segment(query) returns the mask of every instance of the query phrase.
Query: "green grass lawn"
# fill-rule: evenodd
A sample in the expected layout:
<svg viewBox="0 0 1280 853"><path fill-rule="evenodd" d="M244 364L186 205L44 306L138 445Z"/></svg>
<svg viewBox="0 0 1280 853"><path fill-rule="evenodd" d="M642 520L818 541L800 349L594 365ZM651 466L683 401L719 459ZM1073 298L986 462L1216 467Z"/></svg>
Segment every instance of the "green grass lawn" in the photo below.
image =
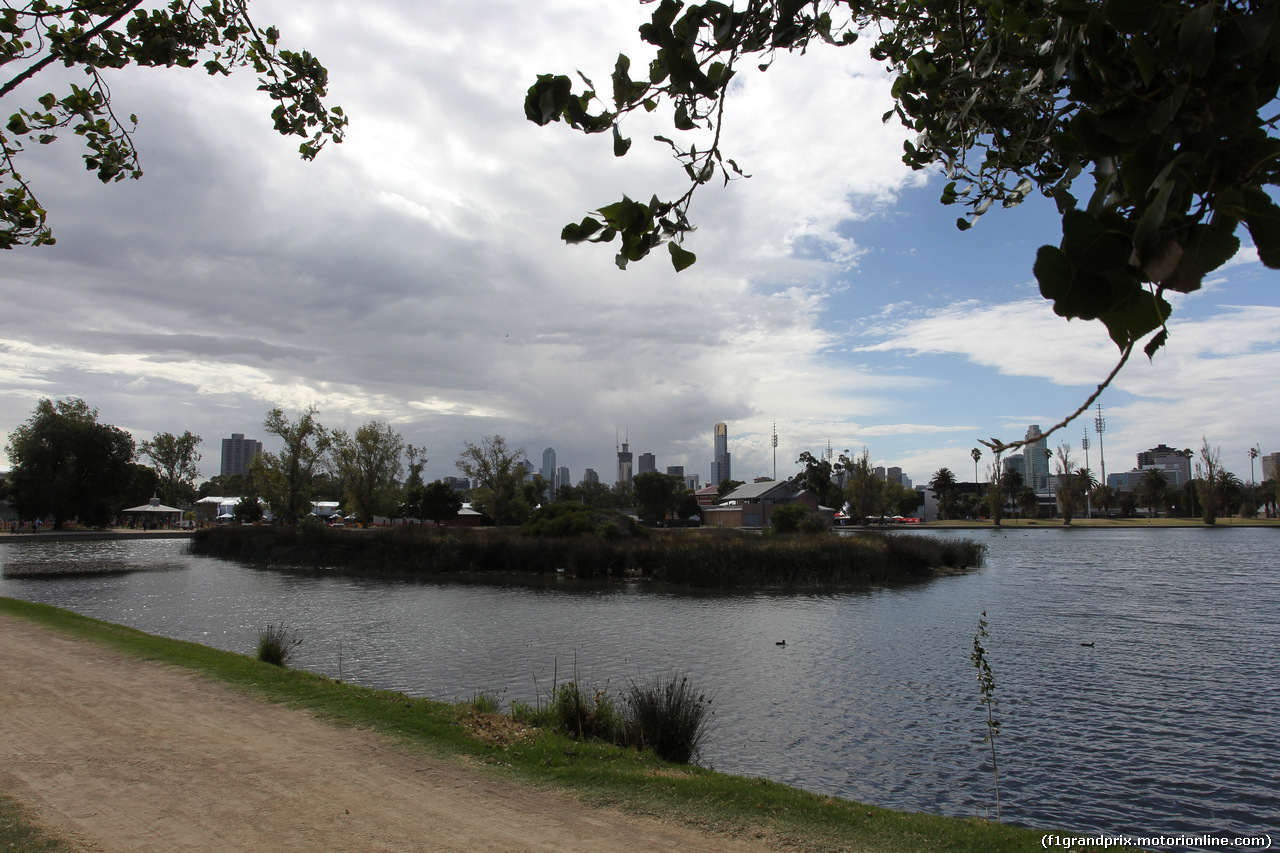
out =
<svg viewBox="0 0 1280 853"><path fill-rule="evenodd" d="M662 762L651 755L600 743L581 743L550 731L524 726L503 715L478 713L469 703L443 703L338 682L325 676L263 664L250 657L160 637L44 605L0 598L0 611L142 658L177 665L262 699L308 710L337 724L374 729L407 748L477 763L492 772L533 784L571 791L586 803L676 819L710 830L768 838L786 849L848 851L970 851L988 853L1041 850L1041 832L976 818L961 819L894 811L836 798L814 795L781 784ZM0 796L0 850L57 851L69 849L40 831L16 802Z"/></svg>

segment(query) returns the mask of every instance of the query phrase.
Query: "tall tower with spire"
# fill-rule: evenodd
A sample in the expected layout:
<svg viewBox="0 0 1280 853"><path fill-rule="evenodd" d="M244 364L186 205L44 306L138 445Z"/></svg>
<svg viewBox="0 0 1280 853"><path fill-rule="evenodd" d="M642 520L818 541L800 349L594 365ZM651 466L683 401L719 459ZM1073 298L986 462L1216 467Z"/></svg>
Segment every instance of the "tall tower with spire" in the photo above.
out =
<svg viewBox="0 0 1280 853"><path fill-rule="evenodd" d="M633 466L633 455L629 450L629 444L627 440L623 440L617 452L617 475L616 482L624 488L629 490L632 486Z"/></svg>

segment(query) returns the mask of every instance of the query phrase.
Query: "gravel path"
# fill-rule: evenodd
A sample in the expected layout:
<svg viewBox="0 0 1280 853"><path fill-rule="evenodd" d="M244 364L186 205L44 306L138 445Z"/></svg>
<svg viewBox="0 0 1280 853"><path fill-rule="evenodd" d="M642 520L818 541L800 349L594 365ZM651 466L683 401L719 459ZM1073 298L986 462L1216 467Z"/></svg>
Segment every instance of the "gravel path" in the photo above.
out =
<svg viewBox="0 0 1280 853"><path fill-rule="evenodd" d="M586 807L571 797L498 780L482 770L396 748L374 733L329 725L305 712L260 702L177 668L141 660L7 616L0 617L0 789L32 808L43 824L88 850L115 853L174 851L541 851L596 853L648 851L697 851L743 853L770 849L760 842L705 835L683 825Z"/></svg>

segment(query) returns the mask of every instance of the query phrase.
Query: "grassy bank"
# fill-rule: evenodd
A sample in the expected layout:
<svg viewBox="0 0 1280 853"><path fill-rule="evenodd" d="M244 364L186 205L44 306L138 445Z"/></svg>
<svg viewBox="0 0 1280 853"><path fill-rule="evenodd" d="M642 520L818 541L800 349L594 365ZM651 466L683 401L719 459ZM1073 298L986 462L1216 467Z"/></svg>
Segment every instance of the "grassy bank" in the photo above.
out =
<svg viewBox="0 0 1280 853"><path fill-rule="evenodd" d="M191 542L192 553L270 566L342 570L354 573L428 575L459 573L520 573L597 579L635 577L673 584L720 589L754 589L776 587L854 587L920 580L931 576L938 568L964 568L980 566L985 546L969 540L951 540L911 534L838 536L771 536L719 530L659 531L640 539L527 537L512 529L457 529L408 526L374 531L265 527L227 527L197 531Z"/></svg>
<svg viewBox="0 0 1280 853"><path fill-rule="evenodd" d="M897 812L840 799L813 795L775 783L662 762L651 755L597 743L585 743L539 729L528 729L501 715L481 713L473 704L447 704L345 684L307 672L280 669L248 657L163 638L42 605L0 598L0 613L26 619L145 658L177 665L236 687L259 698L306 709L340 724L374 729L409 747L445 757L464 757L494 772L530 783L566 789L590 803L676 819L714 831L771 839L782 849L817 851L975 851L1027 851L1040 849L1040 832L981 820ZM17 846L0 823L0 849L60 849ZM16 824L25 824L19 809Z"/></svg>

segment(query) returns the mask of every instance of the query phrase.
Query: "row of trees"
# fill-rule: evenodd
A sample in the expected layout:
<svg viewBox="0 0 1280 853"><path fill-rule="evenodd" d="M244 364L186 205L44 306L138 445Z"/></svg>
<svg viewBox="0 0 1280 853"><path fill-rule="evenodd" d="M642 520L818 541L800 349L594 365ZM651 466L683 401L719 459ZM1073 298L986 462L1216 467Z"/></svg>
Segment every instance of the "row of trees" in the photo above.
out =
<svg viewBox="0 0 1280 853"><path fill-rule="evenodd" d="M1275 480L1247 485L1221 465L1219 449L1212 447L1204 438L1194 467L1195 477L1180 487L1171 486L1162 468L1147 468L1141 483L1133 490L1118 490L1096 480L1088 469L1076 465L1071 444L1060 444L1054 453L1056 481L1053 494L1064 526L1083 513L1095 510L1107 517L1114 508L1123 517L1132 517L1139 506L1146 508L1149 518L1162 511L1171 516L1199 517L1207 524L1214 524L1220 514L1254 517L1261 510L1271 515L1276 512L1278 492ZM988 482L984 495L962 495L953 473L945 467L936 472L929 485L938 501L940 516L945 519L985 516L998 526L1005 513L1011 510L1027 517L1037 517L1040 509L1038 495L1024 483L1019 471L1002 469L998 462L988 469ZM1189 449L1185 453L1189 461L1197 455Z"/></svg>
<svg viewBox="0 0 1280 853"><path fill-rule="evenodd" d="M73 518L90 527L110 524L122 507L145 504L155 495L170 505L179 505L193 498L201 438L186 431L181 436L163 432L137 446L128 431L98 421L98 411L79 398L60 400L40 399L30 418L11 432L5 450L13 466L0 498L7 499L21 518L51 518L56 530ZM151 460L151 466L138 463L138 456Z"/></svg>

